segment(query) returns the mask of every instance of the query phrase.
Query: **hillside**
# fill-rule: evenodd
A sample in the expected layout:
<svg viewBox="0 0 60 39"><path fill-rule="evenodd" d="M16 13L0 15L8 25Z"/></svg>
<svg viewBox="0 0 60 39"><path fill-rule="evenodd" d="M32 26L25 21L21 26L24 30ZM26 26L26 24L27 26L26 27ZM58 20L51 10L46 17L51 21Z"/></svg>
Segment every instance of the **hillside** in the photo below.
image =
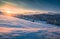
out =
<svg viewBox="0 0 60 39"><path fill-rule="evenodd" d="M60 27L52 25L45 24L43 23L39 23L28 21L26 20L13 17L6 16L2 15L0 15L0 39L58 39L56 38L60 39ZM53 37L52 38L52 36L53 36Z"/></svg>
<svg viewBox="0 0 60 39"><path fill-rule="evenodd" d="M44 21L48 24L51 24L60 26L60 14L35 14L33 15L17 15L14 17L21 18L27 20L34 22L36 22L38 19L38 23L40 21Z"/></svg>

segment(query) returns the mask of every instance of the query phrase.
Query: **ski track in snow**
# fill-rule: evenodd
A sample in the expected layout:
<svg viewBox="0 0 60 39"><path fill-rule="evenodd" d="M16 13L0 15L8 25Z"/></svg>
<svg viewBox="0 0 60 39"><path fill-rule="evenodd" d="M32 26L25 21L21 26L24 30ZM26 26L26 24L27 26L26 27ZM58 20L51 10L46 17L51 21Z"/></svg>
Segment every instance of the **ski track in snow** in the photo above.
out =
<svg viewBox="0 0 60 39"><path fill-rule="evenodd" d="M10 38L13 39L14 37L15 39L21 39L18 37L15 38L15 36L21 36L24 37L24 39L30 39L31 38L31 39L60 39L60 27L59 26L55 26L55 25L44 24L44 23L31 22L23 19L15 18L15 17L9 17L9 16L0 15L0 39ZM29 37L27 38L28 35ZM20 38L23 39L23 38ZM30 35L32 35L30 36ZM34 36L34 35L36 35ZM36 38L35 37L36 36ZM10 36L11 36L11 37ZM24 37L25 36L25 37ZM32 36L32 37L31 37Z"/></svg>

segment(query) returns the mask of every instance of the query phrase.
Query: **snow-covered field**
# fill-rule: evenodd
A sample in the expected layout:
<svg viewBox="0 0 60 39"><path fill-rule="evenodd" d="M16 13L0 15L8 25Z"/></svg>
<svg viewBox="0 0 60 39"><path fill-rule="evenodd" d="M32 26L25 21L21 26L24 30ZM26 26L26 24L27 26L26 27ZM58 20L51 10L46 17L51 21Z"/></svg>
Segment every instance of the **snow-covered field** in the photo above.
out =
<svg viewBox="0 0 60 39"><path fill-rule="evenodd" d="M0 15L0 39L60 39L60 27L59 26L51 25L43 23L31 22L26 20L13 17L6 16L2 15Z"/></svg>

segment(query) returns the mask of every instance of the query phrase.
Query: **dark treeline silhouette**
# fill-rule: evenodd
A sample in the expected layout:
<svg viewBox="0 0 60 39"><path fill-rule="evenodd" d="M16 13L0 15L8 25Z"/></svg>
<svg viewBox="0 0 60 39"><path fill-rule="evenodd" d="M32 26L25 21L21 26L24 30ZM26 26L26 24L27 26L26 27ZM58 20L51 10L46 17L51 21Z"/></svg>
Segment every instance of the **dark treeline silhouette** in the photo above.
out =
<svg viewBox="0 0 60 39"><path fill-rule="evenodd" d="M27 15L23 15L19 14L19 16L17 13L14 17L20 18L34 22L37 21L46 21L46 23L51 24L52 24L60 26L60 14L39 14ZM0 15L3 14L0 10Z"/></svg>
<svg viewBox="0 0 60 39"><path fill-rule="evenodd" d="M60 27L60 14L35 14L33 15L18 15L14 16L16 17L28 20L34 22L35 20L46 21L46 23L50 24L59 25Z"/></svg>

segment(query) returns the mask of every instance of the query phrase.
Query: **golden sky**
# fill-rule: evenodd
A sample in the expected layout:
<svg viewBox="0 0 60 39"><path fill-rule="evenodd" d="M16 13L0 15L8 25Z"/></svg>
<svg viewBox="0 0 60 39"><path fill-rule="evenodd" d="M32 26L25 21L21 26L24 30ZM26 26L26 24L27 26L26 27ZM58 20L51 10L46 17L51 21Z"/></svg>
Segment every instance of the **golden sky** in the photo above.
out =
<svg viewBox="0 0 60 39"><path fill-rule="evenodd" d="M0 12L1 10L4 14L8 15L15 14L37 14L46 12L48 11L36 10L31 10L20 7L19 7L14 4L7 2L0 7Z"/></svg>

